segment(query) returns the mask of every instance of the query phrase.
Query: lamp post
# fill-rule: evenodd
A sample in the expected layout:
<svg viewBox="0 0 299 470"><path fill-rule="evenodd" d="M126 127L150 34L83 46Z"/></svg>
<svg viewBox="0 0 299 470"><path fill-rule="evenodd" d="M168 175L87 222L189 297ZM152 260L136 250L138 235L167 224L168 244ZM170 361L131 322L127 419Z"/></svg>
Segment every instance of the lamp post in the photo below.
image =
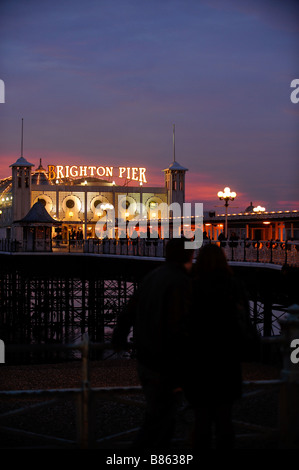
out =
<svg viewBox="0 0 299 470"><path fill-rule="evenodd" d="M225 202L225 211L226 209L225 218L225 237L227 240L227 231L228 233L227 226L227 213L228 209L229 201L233 201L236 197L238 195L234 192L231 192L230 188L225 186L224 191L219 191L217 194L220 200L224 200Z"/></svg>

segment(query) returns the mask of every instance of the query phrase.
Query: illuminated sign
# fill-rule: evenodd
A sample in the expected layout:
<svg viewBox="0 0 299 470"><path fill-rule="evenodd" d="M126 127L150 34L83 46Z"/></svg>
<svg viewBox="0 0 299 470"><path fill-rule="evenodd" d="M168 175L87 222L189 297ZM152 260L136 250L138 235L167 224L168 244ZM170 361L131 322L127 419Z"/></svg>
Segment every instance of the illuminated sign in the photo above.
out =
<svg viewBox="0 0 299 470"><path fill-rule="evenodd" d="M117 167L117 174L115 174L115 167L101 166L79 166L75 165L69 166L60 166L48 165L48 176L49 180L69 178L84 177L112 177L117 176L120 178L124 178L128 179L142 183L147 183L145 175L146 171L146 168L134 167Z"/></svg>

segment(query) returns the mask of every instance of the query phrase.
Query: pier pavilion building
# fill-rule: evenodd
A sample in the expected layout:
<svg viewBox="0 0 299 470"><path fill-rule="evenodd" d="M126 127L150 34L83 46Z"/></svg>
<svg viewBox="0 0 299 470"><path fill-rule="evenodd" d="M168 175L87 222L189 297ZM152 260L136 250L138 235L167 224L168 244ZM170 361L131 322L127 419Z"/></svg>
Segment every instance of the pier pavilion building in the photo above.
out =
<svg viewBox="0 0 299 470"><path fill-rule="evenodd" d="M94 238L96 225L99 220L107 214L107 208L114 208L115 213L128 220L137 216L147 218L158 216L155 209L162 203L169 205L175 202L182 206L185 200L185 175L187 168L183 167L174 159L172 163L164 169L164 185L160 187L148 184L145 168L100 166L83 166L73 165L59 166L49 165L45 169L40 159L38 167L34 170L34 164L28 161L23 156L10 166L12 175L0 181L0 239L11 239L23 241L24 229L21 222L35 203L40 201L54 221L60 221L61 225L57 228L53 222L53 231L60 232L62 240L66 240L74 234L83 239ZM115 179L122 180L124 184L116 184ZM131 181L135 182L135 186L129 186Z"/></svg>
<svg viewBox="0 0 299 470"><path fill-rule="evenodd" d="M147 179L146 168L123 167L63 165L59 166L49 165L45 168L41 160L35 170L33 164L22 156L10 166L11 175L0 181L0 240L23 240L25 231L22 221L36 202L40 201L52 219L52 237L59 237L65 243L72 237L87 239L96 237L96 223L105 216L107 207L114 208L115 212L128 220L138 217L149 220L153 217L161 218L161 213L157 213L157 207L162 203L169 205L177 202L181 208L185 200L185 176L187 169L179 164L174 157L172 163L164 169L164 184L160 186L151 186ZM277 240L299 240L299 211L295 210L254 212L252 202L243 212L228 214L228 239L233 232L240 239ZM210 240L217 240L219 235L224 229L226 215L213 212L204 212L203 229ZM130 186L132 181L136 186ZM122 184L115 183L120 180Z"/></svg>

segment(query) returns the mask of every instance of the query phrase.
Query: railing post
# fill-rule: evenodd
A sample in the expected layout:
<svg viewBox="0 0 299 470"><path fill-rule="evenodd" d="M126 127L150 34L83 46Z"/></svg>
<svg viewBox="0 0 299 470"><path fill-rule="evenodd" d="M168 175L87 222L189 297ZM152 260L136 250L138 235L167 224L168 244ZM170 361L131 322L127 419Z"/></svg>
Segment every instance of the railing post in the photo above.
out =
<svg viewBox="0 0 299 470"><path fill-rule="evenodd" d="M288 316L280 321L282 329L282 338L283 368L281 372L281 378L282 382L280 390L279 411L279 433L280 431L279 442L280 448L287 449L299 449L299 363L291 355L293 351L292 343L294 339L299 339L299 305L295 304L288 308Z"/></svg>
<svg viewBox="0 0 299 470"><path fill-rule="evenodd" d="M82 353L82 389L81 393L78 397L77 410L77 431L78 433L77 440L79 448L86 449L92 447L94 440L93 416L91 407L92 403L92 399L90 387L89 370L89 346L90 346L88 334L86 332L83 336L81 355Z"/></svg>
<svg viewBox="0 0 299 470"><path fill-rule="evenodd" d="M273 263L273 242L271 239L270 244L270 263Z"/></svg>

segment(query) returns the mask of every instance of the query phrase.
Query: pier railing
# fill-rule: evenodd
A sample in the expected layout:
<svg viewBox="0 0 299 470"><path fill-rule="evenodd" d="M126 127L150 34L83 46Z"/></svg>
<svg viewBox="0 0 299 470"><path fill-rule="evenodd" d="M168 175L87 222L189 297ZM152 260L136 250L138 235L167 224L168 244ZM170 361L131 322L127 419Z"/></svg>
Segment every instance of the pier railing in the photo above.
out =
<svg viewBox="0 0 299 470"><path fill-rule="evenodd" d="M270 241L241 240L243 241L234 241L220 242L220 244L223 248L229 261L266 263L271 264L295 266L299 266L299 241L284 241L286 242Z"/></svg>
<svg viewBox="0 0 299 470"><path fill-rule="evenodd" d="M54 252L77 253L84 253L106 255L149 257L163 258L165 255L165 248L167 243L167 239L145 239L141 238L133 239L106 239L90 238L86 240L70 240L67 242L52 240L38 240L33 244L25 241L21 242L14 240L0 240L0 252L37 252ZM211 243L216 243L223 247L228 260L234 262L251 262L293 266L299 266L299 241L281 241L265 240L259 241L255 240L217 241L204 240L202 244Z"/></svg>
<svg viewBox="0 0 299 470"><path fill-rule="evenodd" d="M90 253L102 254L117 255L139 256L150 257L165 257L165 249L168 239L145 239L141 238L131 239L124 239L105 239L101 240L97 239L90 239L86 240L84 247L85 252Z"/></svg>
<svg viewBox="0 0 299 470"><path fill-rule="evenodd" d="M216 243L224 248L228 261L245 262L254 262L280 265L299 266L299 241L287 241L283 242L277 241L269 241L243 240L218 242L220 241L203 240L203 244ZM134 240L130 239L94 239L90 238L84 241L73 241L64 247L61 245L57 246L53 242L53 251L81 252L98 254L115 255L140 256L147 257L164 257L167 239L146 239L138 238ZM195 257L197 251L195 249Z"/></svg>

